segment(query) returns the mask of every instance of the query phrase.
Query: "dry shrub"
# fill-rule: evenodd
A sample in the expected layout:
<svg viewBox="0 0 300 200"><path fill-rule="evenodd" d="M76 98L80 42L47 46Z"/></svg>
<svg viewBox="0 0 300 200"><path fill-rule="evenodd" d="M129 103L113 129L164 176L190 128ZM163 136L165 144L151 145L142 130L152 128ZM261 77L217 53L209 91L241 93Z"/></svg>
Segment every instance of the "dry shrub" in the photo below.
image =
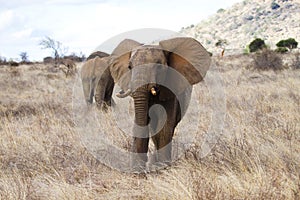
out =
<svg viewBox="0 0 300 200"><path fill-rule="evenodd" d="M17 77L21 76L20 70L18 68L12 67L10 69L10 73L11 77Z"/></svg>
<svg viewBox="0 0 300 200"><path fill-rule="evenodd" d="M293 60L292 61L292 66L291 64L292 69L300 69L300 52L296 52L298 53L295 53L295 56Z"/></svg>
<svg viewBox="0 0 300 200"><path fill-rule="evenodd" d="M15 67L19 66L19 63L18 63L14 61L10 61L7 63L11 66Z"/></svg>
<svg viewBox="0 0 300 200"><path fill-rule="evenodd" d="M261 51L256 53L255 54L253 58L253 68L259 70L280 70L284 69L284 66L281 57L275 52L269 49L266 48Z"/></svg>

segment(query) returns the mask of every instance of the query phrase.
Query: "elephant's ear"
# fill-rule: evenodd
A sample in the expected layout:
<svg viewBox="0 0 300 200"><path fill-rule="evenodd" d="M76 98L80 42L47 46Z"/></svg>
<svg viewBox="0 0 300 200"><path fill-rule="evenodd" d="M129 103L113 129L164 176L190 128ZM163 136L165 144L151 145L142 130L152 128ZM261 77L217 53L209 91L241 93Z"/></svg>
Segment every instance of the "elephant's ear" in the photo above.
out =
<svg viewBox="0 0 300 200"><path fill-rule="evenodd" d="M110 71L113 78L115 82L117 82L120 87L124 90L126 91L128 89L130 80L131 79L130 74L131 74L129 69L128 69L130 57L131 57L131 51L135 48L142 45L142 44L133 40L129 39L125 39L113 50L110 62Z"/></svg>
<svg viewBox="0 0 300 200"><path fill-rule="evenodd" d="M100 78L109 67L108 62L109 62L108 57L101 58L97 56L92 60L94 67L94 72L95 76Z"/></svg>
<svg viewBox="0 0 300 200"><path fill-rule="evenodd" d="M120 56L130 52L135 48L142 45L142 44L134 40L128 39L124 39L124 40L120 42L118 46L114 49L111 55L116 56Z"/></svg>
<svg viewBox="0 0 300 200"><path fill-rule="evenodd" d="M192 38L186 37L178 37L180 38L175 38L161 41L159 44L165 51L169 52L168 59L168 65L173 68L184 76L188 80L190 84L195 84L203 80L210 65L211 61L210 55L202 45L196 40Z"/></svg>

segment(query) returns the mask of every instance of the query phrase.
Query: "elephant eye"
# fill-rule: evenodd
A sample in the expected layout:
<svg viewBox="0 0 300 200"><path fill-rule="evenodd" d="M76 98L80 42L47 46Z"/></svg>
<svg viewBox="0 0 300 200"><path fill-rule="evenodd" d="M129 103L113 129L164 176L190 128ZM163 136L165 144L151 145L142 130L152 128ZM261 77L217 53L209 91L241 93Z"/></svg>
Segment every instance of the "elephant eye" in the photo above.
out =
<svg viewBox="0 0 300 200"><path fill-rule="evenodd" d="M131 70L132 68L132 64L130 60L128 64L128 69Z"/></svg>

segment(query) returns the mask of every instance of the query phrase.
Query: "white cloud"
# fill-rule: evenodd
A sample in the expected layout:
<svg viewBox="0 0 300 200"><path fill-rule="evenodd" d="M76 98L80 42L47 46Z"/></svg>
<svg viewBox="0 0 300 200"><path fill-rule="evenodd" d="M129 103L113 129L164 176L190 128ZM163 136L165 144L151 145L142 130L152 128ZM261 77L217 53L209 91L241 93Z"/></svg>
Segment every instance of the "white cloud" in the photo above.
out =
<svg viewBox="0 0 300 200"><path fill-rule="evenodd" d="M16 32L11 35L16 39L18 39L27 38L31 36L33 30L30 28L29 28L19 31Z"/></svg>
<svg viewBox="0 0 300 200"><path fill-rule="evenodd" d="M31 59L42 59L45 51L40 49L38 43L44 36L48 36L63 43L64 45L69 47L70 52L78 52L82 51L86 54L88 54L103 42L117 34L135 29L146 28L157 28L168 29L174 31L179 31L181 27L185 27L191 24L195 24L205 17L215 12L220 8L226 8L233 3L242 0L230 0L226 1L212 0L204 2L197 0L175 0L171 1L155 0L148 1L144 0L88 0L84 1L78 0L47 0L43 1L33 0L12 0L3 2L0 9L0 53L13 57L17 57L20 49L24 51L28 48L28 54ZM1 13L1 9L6 9L2 12Z"/></svg>
<svg viewBox="0 0 300 200"><path fill-rule="evenodd" d="M14 14L15 13L11 10L7 10L1 13L0 14L0 31L4 29L8 26L13 22Z"/></svg>

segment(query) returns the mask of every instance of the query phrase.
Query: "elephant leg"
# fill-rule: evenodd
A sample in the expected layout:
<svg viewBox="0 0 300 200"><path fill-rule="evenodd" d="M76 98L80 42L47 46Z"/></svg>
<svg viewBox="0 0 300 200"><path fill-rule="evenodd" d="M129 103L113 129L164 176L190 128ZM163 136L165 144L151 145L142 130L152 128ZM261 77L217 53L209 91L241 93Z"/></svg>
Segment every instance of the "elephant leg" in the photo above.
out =
<svg viewBox="0 0 300 200"><path fill-rule="evenodd" d="M155 161L159 163L164 163L169 164L171 161L172 146L173 128L171 128L175 125L169 122L168 121L161 131L152 137L153 142L156 148L156 152L155 156L156 160Z"/></svg>
<svg viewBox="0 0 300 200"><path fill-rule="evenodd" d="M172 140L174 133L175 128L177 125L179 121L177 119L178 111L180 108L178 103L176 99L175 98L173 99L162 103L162 104L166 111L167 116L167 120L163 126L163 127L158 133L151 137L156 148L156 160L158 163L165 164L169 165L171 162L172 156ZM158 122L157 126L161 126L159 123L162 121L158 120Z"/></svg>
<svg viewBox="0 0 300 200"><path fill-rule="evenodd" d="M85 100L87 104L88 105L92 104L92 99L90 97L90 81L85 79L83 80L82 81L83 89Z"/></svg>
<svg viewBox="0 0 300 200"><path fill-rule="evenodd" d="M93 102L94 94L95 92L96 80L94 77L92 80L91 78L90 84L89 99L90 104L94 103Z"/></svg>
<svg viewBox="0 0 300 200"><path fill-rule="evenodd" d="M103 111L107 111L107 109L104 104L104 99L105 95L106 85L107 83L104 81L106 80L100 79L97 84L96 88L95 97L96 104L98 109L102 109Z"/></svg>
<svg viewBox="0 0 300 200"><path fill-rule="evenodd" d="M108 106L111 106L113 102L112 103L113 99L112 101L112 95L114 87L114 83L113 79L112 79L108 81L105 93L104 100Z"/></svg>
<svg viewBox="0 0 300 200"><path fill-rule="evenodd" d="M148 161L147 154L148 150L149 138L142 138L134 137L133 140L132 152L131 161L131 167L133 171L135 171L140 172L145 171L146 167L147 159Z"/></svg>

